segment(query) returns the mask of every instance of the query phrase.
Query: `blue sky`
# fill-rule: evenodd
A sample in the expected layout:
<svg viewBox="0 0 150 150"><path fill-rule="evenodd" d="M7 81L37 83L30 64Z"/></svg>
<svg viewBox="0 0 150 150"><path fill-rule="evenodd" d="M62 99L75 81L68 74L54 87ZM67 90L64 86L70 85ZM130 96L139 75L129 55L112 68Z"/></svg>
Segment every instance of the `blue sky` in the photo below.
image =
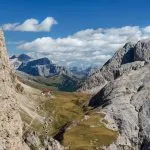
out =
<svg viewBox="0 0 150 150"><path fill-rule="evenodd" d="M6 30L5 31L5 35L8 49L10 54L18 53L28 53L36 57L42 57L47 56L55 62L59 64L70 65L102 65L106 60L110 58L113 53L126 42L130 41L136 42L136 41L144 38L148 38L150 34L150 27L149 29L150 21L150 1L142 0L125 0L127 1L119 0L13 0L0 0L0 22L1 26L8 24L12 24L17 23L21 24L28 19L34 18L40 23L48 17L52 18L58 23L51 24L48 30L42 27L36 26L37 28L32 31L24 30L23 26L19 27L14 26ZM108 44L110 41L110 45Z"/></svg>

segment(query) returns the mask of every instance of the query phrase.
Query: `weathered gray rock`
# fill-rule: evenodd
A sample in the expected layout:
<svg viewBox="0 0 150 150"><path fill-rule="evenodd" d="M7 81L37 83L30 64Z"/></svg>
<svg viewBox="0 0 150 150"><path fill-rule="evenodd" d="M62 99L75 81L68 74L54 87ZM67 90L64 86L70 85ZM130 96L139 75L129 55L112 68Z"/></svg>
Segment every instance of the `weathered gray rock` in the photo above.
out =
<svg viewBox="0 0 150 150"><path fill-rule="evenodd" d="M134 61L136 62L129 63L122 65L121 66L121 67L115 70L114 71L114 77L115 79L120 76L126 73L126 74L130 72L132 70L137 70L144 66L145 65L145 61Z"/></svg>
<svg viewBox="0 0 150 150"><path fill-rule="evenodd" d="M114 144L109 147L105 149L112 150L132 150L130 149L137 150L149 150L150 148L150 65L146 65L138 70L133 70L128 73L124 74L115 80L111 82L110 82L98 93L90 100L89 105L93 107L97 107L97 111L101 111L105 113L106 114L105 118L109 121L108 127L119 131L119 136L117 140Z"/></svg>
<svg viewBox="0 0 150 150"><path fill-rule="evenodd" d="M87 81L85 82L80 90L80 91L84 91L93 93L97 93L101 88L105 86L107 82L113 81L117 76L118 78L119 73L122 74L122 73L133 69L137 69L140 68L141 64L143 67L143 62L145 62L145 64L150 62L150 40L148 39L149 40L144 40L137 42L137 44L128 43L122 48L118 50L112 58L105 63L101 69L99 69L89 77ZM140 65L140 62L136 62L136 61L143 61ZM135 62L136 63L130 64L128 64L133 62ZM128 65L125 65L126 64Z"/></svg>
<svg viewBox="0 0 150 150"><path fill-rule="evenodd" d="M150 62L150 40L148 39L149 40L144 40L140 41L135 45L134 52L134 60L137 61L141 61Z"/></svg>
<svg viewBox="0 0 150 150"><path fill-rule="evenodd" d="M42 150L64 150L64 147L59 144L59 142L58 142L52 138L48 136L42 136L35 132L31 131L27 132L24 136L24 142L25 140L24 147L28 150L28 149L31 150L29 149Z"/></svg>
<svg viewBox="0 0 150 150"><path fill-rule="evenodd" d="M150 89L150 40L142 40L136 44L127 48L128 50L124 47L124 48L116 52L116 54L99 70L93 74L85 84L82 89L86 91L89 90L91 91L96 88L100 91L92 97L89 103L89 106L96 107L96 110L104 112L106 114L105 119L107 119L109 123L106 125L110 128L119 132L119 135L117 141L108 147L105 147L105 149L110 150L150 150ZM98 79L102 79L106 82L100 82L103 80L99 80L96 84L91 82L96 76Z"/></svg>
<svg viewBox="0 0 150 150"><path fill-rule="evenodd" d="M98 92L101 88L105 86L107 82L114 80L114 70L117 70L123 64L130 63L134 61L134 44L130 43L128 43L124 45L124 47L118 50L111 59L106 62L101 69L96 70L95 73L92 74L83 85L80 91L86 91L94 93Z"/></svg>

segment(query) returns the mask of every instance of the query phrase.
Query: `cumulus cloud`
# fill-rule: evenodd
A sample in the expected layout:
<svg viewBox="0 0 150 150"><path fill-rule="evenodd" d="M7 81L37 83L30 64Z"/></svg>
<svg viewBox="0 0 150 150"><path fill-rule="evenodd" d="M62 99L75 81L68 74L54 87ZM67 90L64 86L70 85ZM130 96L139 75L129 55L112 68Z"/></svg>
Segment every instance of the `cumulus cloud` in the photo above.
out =
<svg viewBox="0 0 150 150"><path fill-rule="evenodd" d="M27 42L23 44L20 44L18 48L23 50L27 50L38 57L40 57L44 56L48 57L55 62L59 64L61 64L69 66L80 66L99 65L103 65L114 53L118 48L122 47L125 43L130 41L133 42L137 42L138 40L145 39L150 37L150 26L147 26L143 28L141 28L138 26L124 26L126 27L116 28L110 28L106 29L100 28L95 30L93 29L89 29L80 31L72 35L63 38L59 38L55 39L51 37L46 37L38 38L30 42Z"/></svg>
<svg viewBox="0 0 150 150"><path fill-rule="evenodd" d="M57 21L52 17L48 17L44 19L41 23L36 19L33 18L25 20L23 23L9 23L2 25L2 28L7 31L25 31L36 32L40 32L42 31L47 32L51 31L51 27L55 24L57 24Z"/></svg>

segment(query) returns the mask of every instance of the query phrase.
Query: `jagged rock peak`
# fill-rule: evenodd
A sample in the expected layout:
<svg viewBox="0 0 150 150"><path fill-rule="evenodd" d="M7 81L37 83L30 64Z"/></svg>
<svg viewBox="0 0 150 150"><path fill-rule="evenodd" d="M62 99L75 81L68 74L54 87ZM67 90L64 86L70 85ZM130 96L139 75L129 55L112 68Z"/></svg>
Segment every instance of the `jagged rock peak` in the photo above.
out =
<svg viewBox="0 0 150 150"><path fill-rule="evenodd" d="M7 53L7 49L6 48L4 34L2 29L0 29L0 61L1 65L8 66L9 66L9 61Z"/></svg>
<svg viewBox="0 0 150 150"><path fill-rule="evenodd" d="M18 61L25 62L30 60L31 59L33 58L31 57L26 54L21 54L19 55L13 55L9 58L11 59L9 60L16 59L17 57Z"/></svg>
<svg viewBox="0 0 150 150"><path fill-rule="evenodd" d="M10 58L10 59L14 59L18 57L16 55L12 55Z"/></svg>
<svg viewBox="0 0 150 150"><path fill-rule="evenodd" d="M21 54L18 56L18 60L24 62L22 61L27 61L31 59L31 57L26 54Z"/></svg>
<svg viewBox="0 0 150 150"><path fill-rule="evenodd" d="M106 62L101 69L97 69L95 73L93 73L83 85L83 87L79 90L84 91L86 91L94 93L98 92L107 82L114 80L115 76L114 75L114 70L118 69L123 64L130 63L134 61L134 48L135 44L128 42L130 43L127 43L115 53L113 57Z"/></svg>
<svg viewBox="0 0 150 150"><path fill-rule="evenodd" d="M69 72L65 67L56 65L57 64L53 64L52 61L51 62L48 58L44 57L45 58L41 58L29 61L21 64L18 68L18 70L24 72L33 76L42 76L47 77L56 75L65 74L69 74Z"/></svg>
<svg viewBox="0 0 150 150"><path fill-rule="evenodd" d="M148 39L144 40L138 41L136 45L135 44L134 53L134 60L137 61L141 61L150 62L150 39Z"/></svg>
<svg viewBox="0 0 150 150"><path fill-rule="evenodd" d="M80 90L83 91L88 91L94 93L98 92L101 88L105 86L106 83L111 81L115 79L116 77L116 70L120 70L121 67L125 68L122 65L130 63L132 65L126 65L130 68L127 69L127 68L124 70L134 70L136 65L136 68L141 68L139 67L143 66L143 62L145 64L150 62L150 39L145 39L147 40L143 40L139 41L135 44L130 42L126 43L123 47L116 51L116 52L111 59L110 59L104 64L102 68L99 69L90 76L86 82L85 82ZM133 64L133 62L137 62L135 61L141 61L136 64Z"/></svg>

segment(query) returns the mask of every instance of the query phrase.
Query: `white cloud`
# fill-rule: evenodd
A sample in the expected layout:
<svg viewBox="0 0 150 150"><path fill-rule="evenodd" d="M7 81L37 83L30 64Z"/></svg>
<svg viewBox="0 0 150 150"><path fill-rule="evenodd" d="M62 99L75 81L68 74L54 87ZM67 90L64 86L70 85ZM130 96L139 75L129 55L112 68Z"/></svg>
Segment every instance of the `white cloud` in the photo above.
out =
<svg viewBox="0 0 150 150"><path fill-rule="evenodd" d="M3 29L9 31L25 31L36 32L40 32L42 31L47 32L51 31L51 27L55 24L57 24L57 21L52 17L48 17L44 19L41 23L36 19L33 18L25 20L23 23L9 23L2 25Z"/></svg>
<svg viewBox="0 0 150 150"><path fill-rule="evenodd" d="M141 28L137 26L124 26L126 27L116 28L110 28L106 29L100 28L95 30L93 29L89 29L81 31L78 32L74 34L63 38L59 38L55 39L50 37L46 37L38 38L30 42L28 42L19 45L19 49L25 50L29 50L32 54L37 56L40 57L44 56L48 57L55 62L64 65L76 65L81 66L96 65L103 65L112 55L118 48L122 47L125 43L130 41L132 42L136 42L141 39L145 39L150 37L150 26L147 26L143 28Z"/></svg>

